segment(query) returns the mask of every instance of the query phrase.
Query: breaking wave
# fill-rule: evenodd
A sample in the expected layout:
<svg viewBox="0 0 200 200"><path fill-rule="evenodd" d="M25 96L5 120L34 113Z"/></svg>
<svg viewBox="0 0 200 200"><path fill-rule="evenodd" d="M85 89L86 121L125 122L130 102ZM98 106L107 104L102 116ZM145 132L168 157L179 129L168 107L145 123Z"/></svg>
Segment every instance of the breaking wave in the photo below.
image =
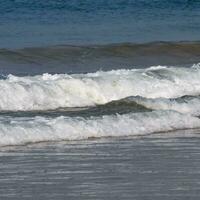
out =
<svg viewBox="0 0 200 200"><path fill-rule="evenodd" d="M200 95L200 72L199 63L189 68L182 68L161 66L151 67L146 69L118 70L106 71L108 72L98 71L96 73L80 74L53 74L55 75L47 74L21 77L10 75L6 78L0 80L0 110L3 111L7 110L12 111L45 110L67 107L80 107L100 105L132 96L139 96L151 99L145 102L145 106L156 108L153 105L155 100L150 100L157 98L176 98L187 95L191 95L195 96ZM164 100L159 99L160 105L164 106ZM172 102L166 99L165 104L166 109L167 102ZM158 99L156 103L158 106Z"/></svg>
<svg viewBox="0 0 200 200"><path fill-rule="evenodd" d="M187 114L183 114L173 111L154 111L152 112L136 113L132 113L121 115L115 115L96 117L83 118L81 117L74 117L76 118L62 116L54 118L36 117L31 118L31 117L14 118L12 117L1 117L0 120L0 146L15 145L20 145L29 143L51 141L74 140L79 140L91 138L109 137L138 135L142 135L159 132L164 132L182 129L200 128L200 119Z"/></svg>
<svg viewBox="0 0 200 200"><path fill-rule="evenodd" d="M138 107L141 106L143 106L143 111L145 107L146 110L173 110L181 113L185 113L190 114L196 116L200 116L200 96L185 96L173 99L161 98L146 98L138 96L136 97L129 97L125 99L121 100L121 102L129 104L133 103L138 105Z"/></svg>

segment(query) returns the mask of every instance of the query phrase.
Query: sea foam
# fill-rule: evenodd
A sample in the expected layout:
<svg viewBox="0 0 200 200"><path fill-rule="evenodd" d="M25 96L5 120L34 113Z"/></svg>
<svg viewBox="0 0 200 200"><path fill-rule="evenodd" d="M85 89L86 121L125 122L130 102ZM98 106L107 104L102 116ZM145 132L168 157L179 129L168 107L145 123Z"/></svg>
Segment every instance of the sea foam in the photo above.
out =
<svg viewBox="0 0 200 200"><path fill-rule="evenodd" d="M133 102L137 104L138 105L144 106L145 108L155 110L172 110L177 111L181 113L185 113L190 114L196 116L200 116L200 96L185 96L178 98L171 99L163 98L146 98L138 96L134 97L129 97L122 100L120 101L125 102Z"/></svg>
<svg viewBox="0 0 200 200"><path fill-rule="evenodd" d="M5 79L0 80L0 110L20 110L24 111L29 110L40 110L55 109L61 107L76 107L93 106L99 104L104 104L114 100L118 100L126 97L139 95L139 96L147 98L174 98L186 95L200 95L200 68L196 65L195 67L187 68L183 68L159 66L145 69L121 70L116 70L105 72L99 71L95 73L81 74L55 74L53 75L49 74L21 77L10 75Z"/></svg>
<svg viewBox="0 0 200 200"><path fill-rule="evenodd" d="M25 118L1 117L0 120L0 146L15 145L20 145L28 143L51 141L74 140L79 140L91 138L95 138L108 137L112 136L114 137L118 136L143 135L158 132L164 132L171 131L179 129L183 129L200 128L200 119L186 114L181 114L177 112L173 111L152 111L154 112L138 113L132 113L121 115L115 115L96 117L83 118L81 117L66 117L62 116L55 118L35 117L33 118L29 117Z"/></svg>

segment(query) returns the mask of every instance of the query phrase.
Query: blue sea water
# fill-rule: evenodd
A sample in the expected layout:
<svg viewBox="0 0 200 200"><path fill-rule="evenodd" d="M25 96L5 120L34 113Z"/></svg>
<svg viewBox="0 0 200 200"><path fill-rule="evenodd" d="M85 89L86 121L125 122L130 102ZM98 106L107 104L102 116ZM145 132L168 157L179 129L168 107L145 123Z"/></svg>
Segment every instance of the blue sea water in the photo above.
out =
<svg viewBox="0 0 200 200"><path fill-rule="evenodd" d="M154 41L166 41L199 40L200 24L200 0L167 0L169 1L158 0L71 0L8 0L0 1L0 48L15 47L37 46L61 44L102 44L126 42L140 43Z"/></svg>

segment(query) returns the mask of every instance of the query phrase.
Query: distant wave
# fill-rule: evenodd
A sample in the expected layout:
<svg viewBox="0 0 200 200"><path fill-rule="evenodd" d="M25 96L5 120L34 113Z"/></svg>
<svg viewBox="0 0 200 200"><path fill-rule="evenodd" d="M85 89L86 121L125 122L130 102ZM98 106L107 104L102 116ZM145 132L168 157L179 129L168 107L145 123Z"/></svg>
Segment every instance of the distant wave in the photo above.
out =
<svg viewBox="0 0 200 200"><path fill-rule="evenodd" d="M5 79L0 80L0 110L13 110L11 111L19 110L23 111L32 110L44 110L55 109L63 107L78 107L93 106L101 104L105 104L112 101L132 96L139 96L147 98L175 98L187 95L194 95L192 96L200 95L200 68L198 64L190 68L181 68L161 66L157 66L144 69L122 70L114 70L106 72L100 71L95 73L81 74L75 74L71 75L65 74L46 74L35 76L29 76L21 77L10 75Z"/></svg>
<svg viewBox="0 0 200 200"><path fill-rule="evenodd" d="M42 117L26 118L1 117L0 120L0 146L15 145L20 145L30 143L50 141L75 140L79 140L91 138L110 137L137 135L142 135L159 132L163 132L172 131L180 129L200 128L200 119L186 114L181 114L177 112L173 111L152 111L154 112L138 113L133 113L121 115L112 115L108 116L84 118L80 117L73 118L60 116L56 118L46 118Z"/></svg>
<svg viewBox="0 0 200 200"><path fill-rule="evenodd" d="M0 49L0 72L6 74L12 73L13 74L21 74L26 75L30 74L53 73L77 73L94 72L100 69L105 70L117 69L122 68L127 69L131 69L135 66L142 68L154 65L189 65L200 62L200 42L156 42L140 44L127 43L102 45L76 46L64 45L18 49Z"/></svg>

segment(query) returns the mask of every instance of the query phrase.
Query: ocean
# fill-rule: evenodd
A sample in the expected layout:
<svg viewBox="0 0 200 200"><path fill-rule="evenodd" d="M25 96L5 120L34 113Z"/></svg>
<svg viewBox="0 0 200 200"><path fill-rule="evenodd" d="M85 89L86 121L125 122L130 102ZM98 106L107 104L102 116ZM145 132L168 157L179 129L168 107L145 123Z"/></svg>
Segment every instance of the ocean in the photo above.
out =
<svg viewBox="0 0 200 200"><path fill-rule="evenodd" d="M199 175L200 151L199 147L200 119L200 0L171 0L167 1L155 0L97 0L70 0L6 0L0 2L0 199L127 199L200 199Z"/></svg>

